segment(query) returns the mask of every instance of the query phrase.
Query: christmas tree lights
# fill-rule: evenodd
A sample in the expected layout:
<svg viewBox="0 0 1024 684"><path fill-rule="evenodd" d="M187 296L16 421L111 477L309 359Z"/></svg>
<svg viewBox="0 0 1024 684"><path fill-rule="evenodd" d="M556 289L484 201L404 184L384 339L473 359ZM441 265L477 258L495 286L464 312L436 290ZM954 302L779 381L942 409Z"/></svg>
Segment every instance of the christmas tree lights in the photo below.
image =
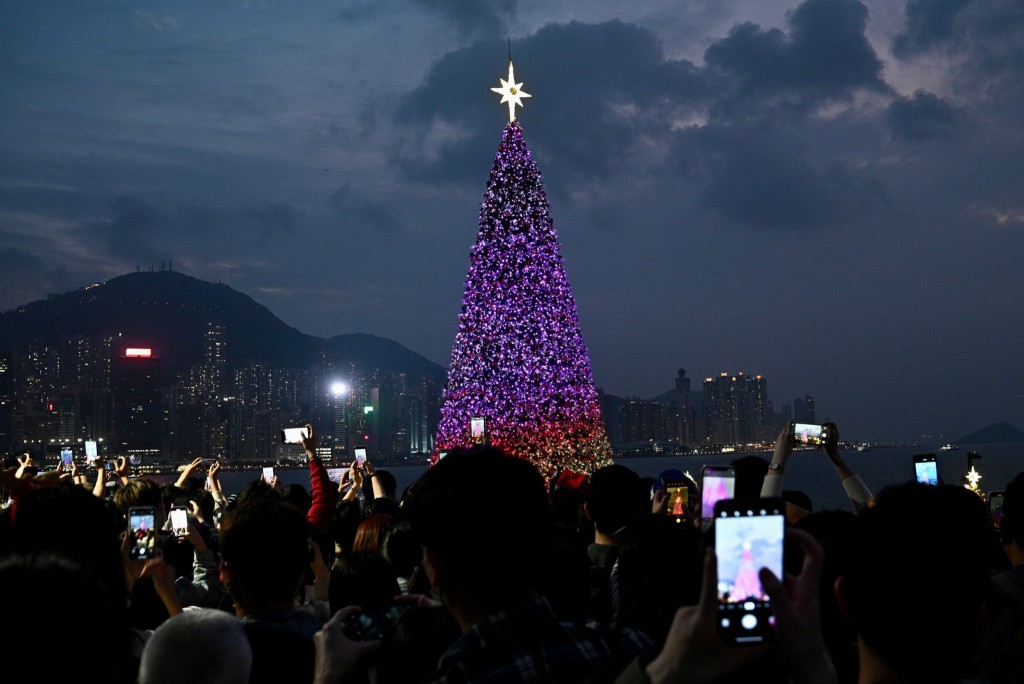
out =
<svg viewBox="0 0 1024 684"><path fill-rule="evenodd" d="M587 474L611 461L587 351L579 326L574 298L564 268L541 176L525 144L519 123L513 120L505 128L480 211L478 236L473 248L441 412L436 445L438 451L471 446L470 424L472 417L484 417L487 443L530 461L549 479L566 469Z"/></svg>

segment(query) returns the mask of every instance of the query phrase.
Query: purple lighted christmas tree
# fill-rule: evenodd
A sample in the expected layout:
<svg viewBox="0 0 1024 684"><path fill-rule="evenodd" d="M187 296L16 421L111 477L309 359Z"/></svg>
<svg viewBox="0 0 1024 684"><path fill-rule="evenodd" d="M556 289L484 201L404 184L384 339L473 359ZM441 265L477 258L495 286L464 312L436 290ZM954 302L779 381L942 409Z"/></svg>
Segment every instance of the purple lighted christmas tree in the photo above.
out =
<svg viewBox="0 0 1024 684"><path fill-rule="evenodd" d="M443 402L436 444L437 451L472 446L471 419L484 417L488 443L534 463L548 479L564 469L588 473L610 462L610 449L603 427L587 351L579 326L575 302L567 279L540 174L524 142L521 126L514 120L514 103L528 94L516 90L510 62L509 82L503 82L505 101L509 101L510 117L492 169L480 213L478 236L472 254Z"/></svg>

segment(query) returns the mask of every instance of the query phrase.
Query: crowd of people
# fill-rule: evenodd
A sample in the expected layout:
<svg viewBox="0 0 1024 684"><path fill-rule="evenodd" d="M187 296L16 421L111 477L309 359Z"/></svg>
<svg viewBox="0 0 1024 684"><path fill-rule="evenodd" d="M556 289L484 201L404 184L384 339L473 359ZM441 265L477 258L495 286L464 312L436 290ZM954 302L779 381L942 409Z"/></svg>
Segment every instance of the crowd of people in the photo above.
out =
<svg viewBox="0 0 1024 684"><path fill-rule="evenodd" d="M368 463L350 466L340 484L332 482L318 455L313 425L303 441L309 465L310 487L255 480L236 493L223 490L218 463L204 469L202 459L188 464L173 485L132 476L121 458L112 464L111 487L101 458L92 470L42 470L25 454L0 472L0 634L7 678L17 671L45 681L95 680L143 684L176 683L314 682L320 684L415 682L615 682L619 684L970 682L1024 682L1024 472L1006 485L1002 514L995 522L981 497L959 485L897 484L873 495L839 455L837 427L830 425L825 450L851 503L849 509L816 511L806 494L785 489L785 473L793 447L792 429L782 431L771 460L750 455L734 461L736 501L784 501L785 536L782 572L755 567L760 597L771 604L770 638L742 646L723 636L714 520L701 519L699 484L689 480L686 510L668 506L666 479L642 477L621 463L588 474L565 472L548 483L531 463L486 446L451 452L401 493L392 475ZM137 510L152 512L152 530L137 530L129 522ZM184 509L185 523L172 524L170 512Z"/></svg>

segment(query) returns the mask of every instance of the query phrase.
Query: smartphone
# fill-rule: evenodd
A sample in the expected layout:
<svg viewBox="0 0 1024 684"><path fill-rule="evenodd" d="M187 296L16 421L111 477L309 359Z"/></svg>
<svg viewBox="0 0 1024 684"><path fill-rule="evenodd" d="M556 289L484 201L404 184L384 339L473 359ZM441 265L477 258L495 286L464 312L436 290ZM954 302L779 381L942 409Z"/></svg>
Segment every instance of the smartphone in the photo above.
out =
<svg viewBox="0 0 1024 684"><path fill-rule="evenodd" d="M739 502L733 499L719 501L714 508L714 532L718 579L718 598L716 617L719 633L726 643L740 645L774 642L774 622L771 602L761 584L758 574L761 568L768 568L779 578L783 577L784 502L777 498L766 498L753 502Z"/></svg>
<svg viewBox="0 0 1024 684"><path fill-rule="evenodd" d="M438 460L444 459L448 454L448 451L439 451L438 456Z"/></svg>
<svg viewBox="0 0 1024 684"><path fill-rule="evenodd" d="M367 455L367 449L362 447L355 447L354 450L356 469L364 469Z"/></svg>
<svg viewBox="0 0 1024 684"><path fill-rule="evenodd" d="M292 428L285 428L281 430L281 442L285 444L302 444L304 438L308 438L308 431L306 427L296 427Z"/></svg>
<svg viewBox="0 0 1024 684"><path fill-rule="evenodd" d="M364 609L348 615L343 622L343 631L351 640L360 641L379 640L401 615L411 608L411 604L396 604L390 606Z"/></svg>
<svg viewBox="0 0 1024 684"><path fill-rule="evenodd" d="M470 440L473 445L483 445L485 442L485 419L482 417L473 417L470 421Z"/></svg>
<svg viewBox="0 0 1024 684"><path fill-rule="evenodd" d="M70 470L73 464L73 451L70 449L61 449L61 460L64 470Z"/></svg>
<svg viewBox="0 0 1024 684"><path fill-rule="evenodd" d="M916 481L920 483L931 485L939 485L936 458L934 454L918 454L913 457L913 461L915 470Z"/></svg>
<svg viewBox="0 0 1024 684"><path fill-rule="evenodd" d="M153 557L156 553L157 532L155 528L155 512L153 507L132 507L129 511L129 521L128 532L130 540L130 546L129 553L131 558L143 560Z"/></svg>
<svg viewBox="0 0 1024 684"><path fill-rule="evenodd" d="M275 476L274 469L273 467L263 467L262 471L263 475L263 480L268 484L272 484L272 481Z"/></svg>
<svg viewBox="0 0 1024 684"><path fill-rule="evenodd" d="M105 461L104 464L104 469L107 471L113 471L114 469L115 464L111 461Z"/></svg>
<svg viewBox="0 0 1024 684"><path fill-rule="evenodd" d="M326 468L327 474L330 480L336 484L340 484L346 470L347 469L341 468Z"/></svg>
<svg viewBox="0 0 1024 684"><path fill-rule="evenodd" d="M98 450L97 441L93 440L86 440L84 443L85 448L86 462L90 465L94 463L98 456Z"/></svg>
<svg viewBox="0 0 1024 684"><path fill-rule="evenodd" d="M178 537L186 537L188 534L188 511L186 507L182 506L173 506L170 511L171 525L174 534Z"/></svg>
<svg viewBox="0 0 1024 684"><path fill-rule="evenodd" d="M988 495L989 510L993 525L997 529L1001 528L1002 511L1004 498L1005 494L1004 491L991 491Z"/></svg>
<svg viewBox="0 0 1024 684"><path fill-rule="evenodd" d="M684 480L674 479L663 479L667 501L667 514L678 523L682 523L688 520L689 488Z"/></svg>
<svg viewBox="0 0 1024 684"><path fill-rule="evenodd" d="M715 505L719 500L732 499L735 495L735 468L731 466L713 466L707 465L702 468L701 491L701 505L700 518L707 520L713 519Z"/></svg>
<svg viewBox="0 0 1024 684"><path fill-rule="evenodd" d="M793 436L795 445L805 445L814 446L822 444L827 440L827 429L824 425L818 424L793 423Z"/></svg>

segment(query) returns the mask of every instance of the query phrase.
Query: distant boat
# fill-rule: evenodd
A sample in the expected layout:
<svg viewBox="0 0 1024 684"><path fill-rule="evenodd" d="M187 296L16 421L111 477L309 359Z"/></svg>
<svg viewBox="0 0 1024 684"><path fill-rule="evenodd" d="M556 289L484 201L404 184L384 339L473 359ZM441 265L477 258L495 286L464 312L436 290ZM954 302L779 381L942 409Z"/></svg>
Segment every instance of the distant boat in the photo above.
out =
<svg viewBox="0 0 1024 684"><path fill-rule="evenodd" d="M857 452L867 452L871 451L871 449L870 445L866 444L861 444L856 447Z"/></svg>
<svg viewBox="0 0 1024 684"><path fill-rule="evenodd" d="M960 449L959 445L953 444L945 444L940 447L940 451L956 451Z"/></svg>

